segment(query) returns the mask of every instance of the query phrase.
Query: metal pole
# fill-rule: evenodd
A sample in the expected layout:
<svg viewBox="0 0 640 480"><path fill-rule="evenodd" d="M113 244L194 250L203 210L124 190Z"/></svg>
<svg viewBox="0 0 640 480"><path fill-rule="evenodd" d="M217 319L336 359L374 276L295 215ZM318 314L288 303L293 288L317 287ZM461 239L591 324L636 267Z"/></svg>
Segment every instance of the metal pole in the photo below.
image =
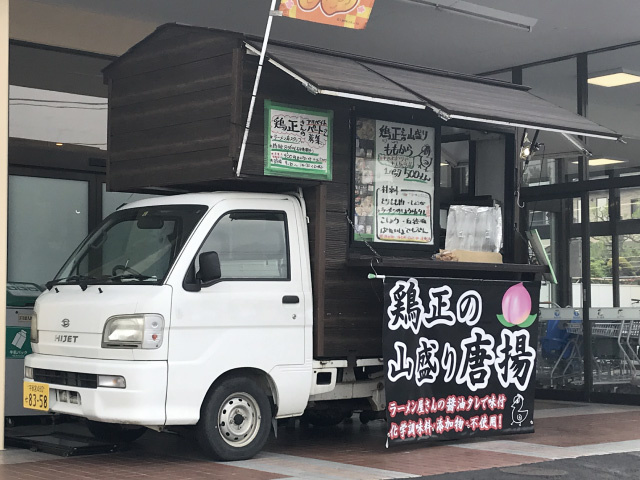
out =
<svg viewBox="0 0 640 480"><path fill-rule="evenodd" d="M592 302L590 256L591 251L590 246L591 233L590 224L589 203L590 199L589 190L584 190L581 195L581 221L582 243L582 285L583 307L583 347L584 369L584 383L586 400L590 401L593 385L593 365L592 326L589 311ZM578 114L586 117L588 105L588 73L587 56L582 54L577 57ZM589 181L589 155L583 155L579 161L579 170L580 180L585 182Z"/></svg>
<svg viewBox="0 0 640 480"><path fill-rule="evenodd" d="M0 306L0 345L5 345L6 339L6 292L7 270L7 232L8 210L8 116L9 81L8 77L9 63L9 0L0 0L0 112L0 210L4 217L0 224ZM0 357L0 418L2 422L0 429L0 450L4 450L5 382L5 373L6 359L4 353Z"/></svg>
<svg viewBox="0 0 640 480"><path fill-rule="evenodd" d="M263 65L270 33L273 16L276 15L275 7L277 0L272 0L271 6L265 32L254 85L248 113L248 115L240 151L238 163L236 169L236 176L240 176L243 163L246 146L254 108Z"/></svg>

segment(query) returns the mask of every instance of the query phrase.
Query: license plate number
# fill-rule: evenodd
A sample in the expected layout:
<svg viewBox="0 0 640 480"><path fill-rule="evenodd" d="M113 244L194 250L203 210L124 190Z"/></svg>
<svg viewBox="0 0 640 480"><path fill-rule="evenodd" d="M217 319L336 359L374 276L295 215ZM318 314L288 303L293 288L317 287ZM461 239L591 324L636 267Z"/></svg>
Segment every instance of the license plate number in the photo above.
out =
<svg viewBox="0 0 640 480"><path fill-rule="evenodd" d="M50 385L36 382L23 382L23 408L45 411L49 411L49 386Z"/></svg>

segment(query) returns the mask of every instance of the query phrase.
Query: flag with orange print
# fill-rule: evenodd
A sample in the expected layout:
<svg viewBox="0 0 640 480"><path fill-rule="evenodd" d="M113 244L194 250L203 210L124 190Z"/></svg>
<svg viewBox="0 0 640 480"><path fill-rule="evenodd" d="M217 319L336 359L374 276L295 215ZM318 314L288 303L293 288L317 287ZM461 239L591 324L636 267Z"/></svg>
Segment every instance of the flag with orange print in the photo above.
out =
<svg viewBox="0 0 640 480"><path fill-rule="evenodd" d="M369 17L375 0L281 0L279 9L283 15L292 18L326 24L355 29L365 29Z"/></svg>

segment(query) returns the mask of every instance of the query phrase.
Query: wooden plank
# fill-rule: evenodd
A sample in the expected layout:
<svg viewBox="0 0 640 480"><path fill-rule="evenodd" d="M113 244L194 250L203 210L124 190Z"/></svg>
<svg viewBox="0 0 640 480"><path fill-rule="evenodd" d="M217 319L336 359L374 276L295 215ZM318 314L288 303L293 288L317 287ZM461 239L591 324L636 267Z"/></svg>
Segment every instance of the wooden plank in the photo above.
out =
<svg viewBox="0 0 640 480"><path fill-rule="evenodd" d="M331 263L327 262L325 274L325 294L324 345L323 356L336 355L343 357L353 354L359 356L368 355L381 356L381 324L383 312L383 294L381 282L368 280L364 270L354 270L346 268L343 263L339 268L331 267ZM331 227L327 227L327 232L331 232ZM331 254L327 248L327 258Z"/></svg>
<svg viewBox="0 0 640 480"><path fill-rule="evenodd" d="M354 355L358 358L373 357L382 357L381 333L376 333L376 331L381 332L382 328L373 328L365 321L348 326L340 325L336 327L330 326L326 326L326 348L324 354L318 358L346 358L350 355Z"/></svg>
<svg viewBox="0 0 640 480"><path fill-rule="evenodd" d="M230 116L231 112L231 87L225 86L166 98L129 105L110 109L109 124L113 135L117 135L177 124L182 124L209 119Z"/></svg>
<svg viewBox="0 0 640 480"><path fill-rule="evenodd" d="M110 105L117 107L194 92L206 90L223 86L229 86L232 82L232 64L233 56L230 51L228 54L182 65L172 66L156 72L123 79L119 79L113 82L113 87L109 100Z"/></svg>
<svg viewBox="0 0 640 480"><path fill-rule="evenodd" d="M351 188L349 183L339 183L335 181L327 183L327 211L343 213L349 209Z"/></svg>
<svg viewBox="0 0 640 480"><path fill-rule="evenodd" d="M232 77L231 94L231 127L230 134L229 155L234 161L234 167L238 159L242 141L244 129L243 118L243 104L242 87L244 70L243 63L246 55L243 48L238 47L233 52L231 72Z"/></svg>
<svg viewBox="0 0 640 480"><path fill-rule="evenodd" d="M206 150L224 147L228 157L228 143L229 117L216 118L183 124L150 129L142 131L111 136L111 160L114 164L119 162L179 153ZM177 169L183 170L184 165L176 165Z"/></svg>
<svg viewBox="0 0 640 480"><path fill-rule="evenodd" d="M232 171L227 147L211 149L158 156L127 162L110 162L110 187L115 190L128 190L138 188L160 186L171 186L217 180L231 177Z"/></svg>
<svg viewBox="0 0 640 480"><path fill-rule="evenodd" d="M160 39L155 39L151 36L126 53L109 68L104 71L106 77L116 80L161 70L171 67L196 62L230 52L239 45L242 35L230 33L192 30L183 35Z"/></svg>

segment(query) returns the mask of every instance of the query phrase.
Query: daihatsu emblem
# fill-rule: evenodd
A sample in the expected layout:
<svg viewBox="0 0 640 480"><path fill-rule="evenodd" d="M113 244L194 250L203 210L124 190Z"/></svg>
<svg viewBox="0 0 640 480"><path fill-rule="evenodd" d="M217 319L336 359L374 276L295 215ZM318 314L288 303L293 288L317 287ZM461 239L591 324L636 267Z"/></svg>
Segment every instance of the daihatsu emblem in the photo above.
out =
<svg viewBox="0 0 640 480"><path fill-rule="evenodd" d="M62 327L66 328L69 327L70 323L69 319L65 319L67 318L63 319L61 323L62 323Z"/></svg>

